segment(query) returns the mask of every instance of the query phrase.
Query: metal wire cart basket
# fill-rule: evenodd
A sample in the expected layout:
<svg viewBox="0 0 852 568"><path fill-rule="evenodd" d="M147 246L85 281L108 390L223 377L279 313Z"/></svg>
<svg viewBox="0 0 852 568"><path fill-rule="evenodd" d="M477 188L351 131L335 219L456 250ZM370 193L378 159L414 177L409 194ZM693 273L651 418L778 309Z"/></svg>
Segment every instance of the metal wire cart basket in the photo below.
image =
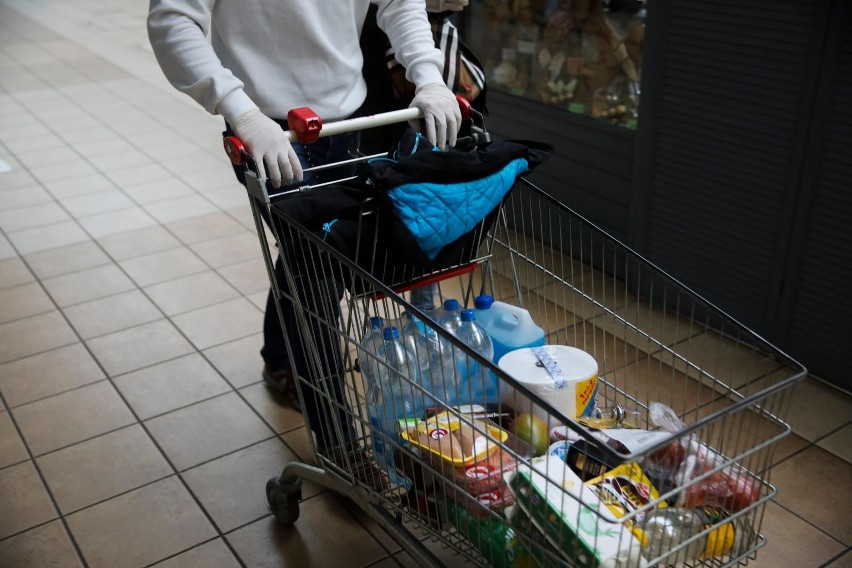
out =
<svg viewBox="0 0 852 568"><path fill-rule="evenodd" d="M494 211L467 235L464 248L446 265L423 267L391 254L380 229L386 225L388 212L368 199L359 210L350 248L345 253L324 239L324 232L293 219L291 201L328 188L314 186L275 197L249 172L247 185L270 281L282 311L291 310L297 325L287 331L291 361L300 349L306 363L296 371L302 407L313 401L323 428L312 440L316 464L290 463L266 485L268 503L278 522L290 526L298 521L302 479L318 483L352 498L423 567L442 564L422 541L423 534L458 553L460 560L483 566L639 567L660 565L725 566L748 563L767 542L760 532L766 503L776 494L770 480L776 443L791 431L785 420L791 387L806 375L805 368L522 176ZM408 291L431 283L469 308L478 295L524 310L544 333L538 346L514 350L495 363L434 320L436 312L412 305ZM409 362L401 363L382 348L397 343L405 346ZM474 127L469 148L489 144L484 128ZM283 252L283 272L276 276L270 240ZM578 382L575 355L589 364Z"/></svg>

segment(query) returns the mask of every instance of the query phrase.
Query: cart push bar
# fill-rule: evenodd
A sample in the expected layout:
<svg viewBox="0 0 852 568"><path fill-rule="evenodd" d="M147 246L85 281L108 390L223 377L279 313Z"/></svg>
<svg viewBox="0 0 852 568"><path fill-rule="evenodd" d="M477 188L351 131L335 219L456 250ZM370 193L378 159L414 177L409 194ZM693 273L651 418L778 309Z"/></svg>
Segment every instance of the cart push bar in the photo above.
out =
<svg viewBox="0 0 852 568"><path fill-rule="evenodd" d="M301 107L288 111L287 123L290 128L285 134L290 142L298 142L306 144L316 141L320 138L424 118L421 108L414 107L366 116L347 119L330 123L324 125L321 118L308 107ZM471 103L462 97L456 96L463 122L471 121L469 140L475 146L489 142L490 136L484 127L484 116L471 107ZM245 165L250 157L240 139L233 135L224 137L223 141L226 154L234 165L241 166Z"/></svg>

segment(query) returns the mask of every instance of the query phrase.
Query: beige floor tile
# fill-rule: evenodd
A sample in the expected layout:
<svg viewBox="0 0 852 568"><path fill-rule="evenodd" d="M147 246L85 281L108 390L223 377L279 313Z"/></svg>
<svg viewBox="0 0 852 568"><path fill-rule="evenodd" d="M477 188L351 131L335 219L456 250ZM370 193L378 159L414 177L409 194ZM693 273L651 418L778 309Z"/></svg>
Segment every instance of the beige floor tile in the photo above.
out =
<svg viewBox="0 0 852 568"><path fill-rule="evenodd" d="M203 216L213 212L217 211L216 206L201 196L193 192L192 194L167 199L147 204L144 207L147 212L159 222L163 224L198 216Z"/></svg>
<svg viewBox="0 0 852 568"><path fill-rule="evenodd" d="M62 513L66 514L173 474L172 469L141 426L136 424L42 456L36 461Z"/></svg>
<svg viewBox="0 0 852 568"><path fill-rule="evenodd" d="M82 344L78 343L9 363L0 366L0 389L9 406L13 407L101 380L106 377L95 361Z"/></svg>
<svg viewBox="0 0 852 568"><path fill-rule="evenodd" d="M150 162L142 165L116 170L108 173L107 176L116 187L124 188L147 183L167 180L172 177L169 172L157 164Z"/></svg>
<svg viewBox="0 0 852 568"><path fill-rule="evenodd" d="M89 176L97 173L93 166L87 162L82 160L75 160L54 164L40 165L29 168L34 177L43 183L48 183L69 178Z"/></svg>
<svg viewBox="0 0 852 568"><path fill-rule="evenodd" d="M109 375L113 377L192 352L191 345L169 321L161 320L86 341L88 346Z"/></svg>
<svg viewBox="0 0 852 568"><path fill-rule="evenodd" d="M251 408L234 393L224 395L150 419L146 423L148 430L177 469L181 471L271 437L273 432L254 412Z"/></svg>
<svg viewBox="0 0 852 568"><path fill-rule="evenodd" d="M111 259L92 241L87 241L73 245L58 248L29 255L24 258L38 278L47 279L108 264Z"/></svg>
<svg viewBox="0 0 852 568"><path fill-rule="evenodd" d="M79 219L78 221L94 239L100 239L108 236L155 225L156 221L142 209L136 206L110 212L91 215Z"/></svg>
<svg viewBox="0 0 852 568"><path fill-rule="evenodd" d="M230 385L222 379L212 366L196 352L185 356L116 377L113 382L141 420L164 413L231 391Z"/></svg>
<svg viewBox="0 0 852 568"><path fill-rule="evenodd" d="M152 302L147 299L143 293L138 290L130 291L68 307L62 310L82 339L88 339L157 320L162 318L162 314Z"/></svg>
<svg viewBox="0 0 852 568"><path fill-rule="evenodd" d="M810 447L773 468L771 482L779 488L779 492L775 499L776 503L792 511L839 541L846 543L852 542L852 525L849 521L847 510L852 503L849 496L852 489L852 476L843 473L849 470L848 462L817 447Z"/></svg>
<svg viewBox="0 0 852 568"><path fill-rule="evenodd" d="M114 260L118 262L167 250L180 247L181 243L170 233L160 226L153 226L106 237L98 240L98 242Z"/></svg>
<svg viewBox="0 0 852 568"><path fill-rule="evenodd" d="M28 529L57 517L57 513L32 463L29 461L0 470L0 508L4 512L0 517L0 539Z"/></svg>
<svg viewBox="0 0 852 568"><path fill-rule="evenodd" d="M180 247L133 258L119 262L121 266L141 288L154 284L205 271L210 268L192 252L188 248Z"/></svg>
<svg viewBox="0 0 852 568"><path fill-rule="evenodd" d="M237 264L261 256L258 238L253 232L244 231L230 235L197 243L190 246L193 251L214 268Z"/></svg>
<svg viewBox="0 0 852 568"><path fill-rule="evenodd" d="M8 235L10 241L15 247L21 256L66 246L72 244L87 241L90 237L86 234L78 223L74 221L66 221L50 225L17 231Z"/></svg>
<svg viewBox="0 0 852 568"><path fill-rule="evenodd" d="M29 530L0 543L0 565L17 568L40 568L48 566L59 568L83 568L82 564L64 526L60 521L56 520Z"/></svg>
<svg viewBox="0 0 852 568"><path fill-rule="evenodd" d="M107 380L93 384L17 407L12 410L13 415L31 452L36 456L131 424L135 419L112 385Z"/></svg>
<svg viewBox="0 0 852 568"><path fill-rule="evenodd" d="M308 464L315 465L316 461L314 451L311 445L312 433L311 435L308 425L288 432L282 436L283 439L296 455L300 461Z"/></svg>
<svg viewBox="0 0 852 568"><path fill-rule="evenodd" d="M4 236L0 234L0 260L3 260L11 258L17 258L19 254L12 245L10 241Z"/></svg>
<svg viewBox="0 0 852 568"><path fill-rule="evenodd" d="M241 566L222 539L215 539L169 559L154 565L155 568L237 568Z"/></svg>
<svg viewBox="0 0 852 568"><path fill-rule="evenodd" d="M246 199L245 191L240 185L228 160L223 158L227 158L222 150L222 156L217 156L219 159L215 164L211 162L206 170L186 174L182 176L185 181L199 192L205 192L211 189L220 188L229 188L236 193L241 194Z"/></svg>
<svg viewBox="0 0 852 568"><path fill-rule="evenodd" d="M224 279L212 270L172 280L147 287L145 291L167 316L171 316L222 302L239 296L239 292Z"/></svg>
<svg viewBox="0 0 852 568"><path fill-rule="evenodd" d="M107 178L102 175L98 174L65 179L55 180L43 184L47 189L55 198L60 199L101 192L116 188L117 186Z"/></svg>
<svg viewBox="0 0 852 568"><path fill-rule="evenodd" d="M788 417L789 421L795 432L807 440L814 441L848 423L852 417L852 397L816 379L809 378L793 387Z"/></svg>
<svg viewBox="0 0 852 568"><path fill-rule="evenodd" d="M186 471L182 475L190 489L210 515L220 531L227 532L267 516L269 512L265 490L267 481L280 475L285 465L296 458L278 438L268 440ZM303 482L302 499L307 499L323 491L319 486Z"/></svg>
<svg viewBox="0 0 852 568"><path fill-rule="evenodd" d="M266 307L268 294L268 290L263 291L255 293L247 296L250 302L256 306L260 309L264 311Z"/></svg>
<svg viewBox="0 0 852 568"><path fill-rule="evenodd" d="M65 307L135 289L134 283L116 265L108 264L44 280L43 281L44 286L56 303L61 307Z"/></svg>
<svg viewBox="0 0 852 568"><path fill-rule="evenodd" d="M220 209L225 210L240 207L246 204L248 200L245 190L238 186L234 187L230 184L218 189L204 189L199 191L203 192L204 196Z"/></svg>
<svg viewBox="0 0 852 568"><path fill-rule="evenodd" d="M8 411L4 410L0 412L0 468L21 462L29 459L29 455L21 437L11 419L11 415Z"/></svg>
<svg viewBox="0 0 852 568"><path fill-rule="evenodd" d="M185 243L191 245L229 235L239 234L245 231L245 227L239 224L236 220L222 212L216 212L210 214L174 222L167 223L166 227Z"/></svg>
<svg viewBox="0 0 852 568"><path fill-rule="evenodd" d="M259 351L263 343L262 334L254 334L247 337L204 350L203 354L231 384L235 388L240 388L260 381L263 364Z"/></svg>
<svg viewBox="0 0 852 568"><path fill-rule="evenodd" d="M223 267L218 269L218 272L232 285L244 295L249 295L267 291L270 286L270 282L266 265L258 245L256 252L255 258L249 261Z"/></svg>
<svg viewBox="0 0 852 568"><path fill-rule="evenodd" d="M6 211L23 208L49 204L53 202L53 197L40 187L27 187L23 188L4 190L0 194L0 211Z"/></svg>
<svg viewBox="0 0 852 568"><path fill-rule="evenodd" d="M58 311L54 310L50 312L4 324L0 324L0 363L3 363L74 343L78 340L76 335Z"/></svg>
<svg viewBox="0 0 852 568"><path fill-rule="evenodd" d="M176 179L166 179L125 187L123 191L136 202L143 205L151 204L159 201L171 199L181 196L192 195L195 193L192 188Z"/></svg>
<svg viewBox="0 0 852 568"><path fill-rule="evenodd" d="M325 493L300 503L300 518L292 528L281 527L270 516L231 533L226 537L246 564L258 568L289 566L308 568L334 566L364 566L385 556L386 552L331 494Z"/></svg>
<svg viewBox="0 0 852 568"><path fill-rule="evenodd" d="M283 433L305 424L305 416L288 404L282 393L269 388L265 383L260 382L240 389L240 393L262 418L278 433Z"/></svg>
<svg viewBox="0 0 852 568"><path fill-rule="evenodd" d="M5 173L3 176L0 176L0 190L8 190L41 185L40 181L36 180L28 170L19 169L14 171Z"/></svg>
<svg viewBox="0 0 852 568"><path fill-rule="evenodd" d="M852 464L852 423L818 441L816 445L830 452Z"/></svg>
<svg viewBox="0 0 852 568"><path fill-rule="evenodd" d="M140 151L129 151L124 153L110 155L108 159L99 161L98 168L103 172L108 175L119 170L137 167L144 165L150 162L150 157ZM95 142L101 142L96 140Z"/></svg>
<svg viewBox="0 0 852 568"><path fill-rule="evenodd" d="M54 310L54 304L44 291L40 284L34 282L0 290L0 324Z"/></svg>
<svg viewBox="0 0 852 568"><path fill-rule="evenodd" d="M748 567L769 568L819 566L835 556L844 549L843 544L832 538L786 509L770 502L766 508L760 532L767 538L767 545L758 551L756 561L750 562Z"/></svg>
<svg viewBox="0 0 852 568"><path fill-rule="evenodd" d="M262 329L263 315L255 306L243 298L238 298L173 317L172 321L189 339L199 349L204 349L257 333Z"/></svg>
<svg viewBox="0 0 852 568"><path fill-rule="evenodd" d="M118 566L133 568L145 566L189 549L216 536L215 531L184 487L176 477L171 477L67 516L68 528L79 546L88 565L93 568L111 568Z"/></svg>
<svg viewBox="0 0 852 568"><path fill-rule="evenodd" d="M58 203L50 202L41 204L0 211L0 226L6 233L17 231L59 223L71 219L65 211Z"/></svg>
<svg viewBox="0 0 852 568"><path fill-rule="evenodd" d="M61 200L62 204L75 218L79 218L127 209L135 205L124 193L117 189L113 189L107 191L91 194L66 198Z"/></svg>

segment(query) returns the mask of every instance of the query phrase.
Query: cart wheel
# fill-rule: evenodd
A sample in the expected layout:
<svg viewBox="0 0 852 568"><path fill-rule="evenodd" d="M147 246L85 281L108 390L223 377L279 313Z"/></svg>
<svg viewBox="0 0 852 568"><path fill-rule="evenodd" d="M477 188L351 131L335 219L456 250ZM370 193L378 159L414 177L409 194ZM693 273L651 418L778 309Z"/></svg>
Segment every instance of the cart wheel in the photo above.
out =
<svg viewBox="0 0 852 568"><path fill-rule="evenodd" d="M300 511L299 503L302 499L301 488L301 480L297 478L287 482L282 482L279 477L274 477L267 482L266 491L267 503L277 522L282 525L288 527L293 525L299 517Z"/></svg>

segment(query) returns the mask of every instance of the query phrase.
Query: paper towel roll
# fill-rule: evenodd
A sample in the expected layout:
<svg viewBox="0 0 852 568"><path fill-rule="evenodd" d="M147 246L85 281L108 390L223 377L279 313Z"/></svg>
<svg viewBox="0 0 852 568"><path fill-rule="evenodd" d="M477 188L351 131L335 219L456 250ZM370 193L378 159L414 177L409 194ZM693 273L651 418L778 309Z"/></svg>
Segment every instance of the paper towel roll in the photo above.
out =
<svg viewBox="0 0 852 568"><path fill-rule="evenodd" d="M523 348L508 353L500 359L498 366L511 377L570 418L589 415L594 407L597 389L598 365L594 358L583 350L568 346L556 345L548 345L544 347ZM533 405L519 392L507 385L500 385L500 401L514 408L517 413L531 411L546 421L549 415L537 405Z"/></svg>

